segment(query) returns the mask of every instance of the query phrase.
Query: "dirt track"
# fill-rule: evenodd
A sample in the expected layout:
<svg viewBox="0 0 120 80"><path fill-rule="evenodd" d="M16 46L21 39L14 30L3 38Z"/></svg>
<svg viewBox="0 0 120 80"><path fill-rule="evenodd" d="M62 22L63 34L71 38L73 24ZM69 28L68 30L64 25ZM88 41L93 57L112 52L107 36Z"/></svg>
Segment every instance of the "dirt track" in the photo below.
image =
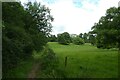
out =
<svg viewBox="0 0 120 80"><path fill-rule="evenodd" d="M28 78L37 78L37 71L40 71L40 63L35 63L32 68L32 69L28 75Z"/></svg>

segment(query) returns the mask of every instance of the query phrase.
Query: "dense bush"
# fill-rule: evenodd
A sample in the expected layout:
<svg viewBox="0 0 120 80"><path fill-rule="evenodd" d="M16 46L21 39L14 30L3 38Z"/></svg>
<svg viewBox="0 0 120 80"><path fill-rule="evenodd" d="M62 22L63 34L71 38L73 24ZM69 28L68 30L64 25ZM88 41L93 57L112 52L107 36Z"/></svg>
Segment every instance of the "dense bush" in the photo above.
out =
<svg viewBox="0 0 120 80"><path fill-rule="evenodd" d="M57 42L57 37L55 35L51 35L48 37L48 41L51 42Z"/></svg>
<svg viewBox="0 0 120 80"><path fill-rule="evenodd" d="M60 78L58 77L62 78L65 78L66 77L66 73L63 68L62 70L59 66L59 60L57 56L55 55L54 51L47 46L46 46L43 51L43 53L41 59L41 70L42 74L40 74L41 76L39 77L43 76L41 77L50 78Z"/></svg>
<svg viewBox="0 0 120 80"><path fill-rule="evenodd" d="M41 69L44 75L47 75L44 77L50 77L48 78L52 77L50 78L54 77L59 76L62 74L58 75L57 68L58 70L58 65L59 61L55 54L53 50L47 47L46 46L42 55L41 64L42 64L41 67L43 69Z"/></svg>
<svg viewBox="0 0 120 80"><path fill-rule="evenodd" d="M92 34L90 34L89 37L89 41L93 46L96 45L96 36Z"/></svg>
<svg viewBox="0 0 120 80"><path fill-rule="evenodd" d="M65 33L59 34L57 35L58 43L62 44L67 45L71 42L71 38L68 32L63 32Z"/></svg>
<svg viewBox="0 0 120 80"><path fill-rule="evenodd" d="M42 59L43 60L42 63L43 68L42 66L43 69L51 65L51 62L54 61L55 57L56 58L55 54L52 49L48 48L45 48L44 53L43 51Z"/></svg>
<svg viewBox="0 0 120 80"><path fill-rule="evenodd" d="M84 44L84 40L78 37L75 37L72 39L74 44L79 45L80 45Z"/></svg>
<svg viewBox="0 0 120 80"><path fill-rule="evenodd" d="M29 2L25 5L25 9L21 4L22 3L16 2L10 2L12 3L7 2L3 2L2 5L2 15L3 19L2 34L2 64L3 70L2 68L3 73L3 77L4 75L5 77L4 72L5 74L8 70L13 68L17 66L17 63L18 65L20 61L25 60L28 58L32 57L32 54L33 50L39 51L43 49L43 46L45 46L47 42L47 35L51 30L52 26L50 22L54 20L53 19L50 14L50 10L44 6L39 4L36 2L33 3ZM45 17L45 16L49 16L50 17ZM40 14L41 12L41 16Z"/></svg>
<svg viewBox="0 0 120 80"><path fill-rule="evenodd" d="M104 43L99 43L101 42L97 43L97 48L108 49L115 47L115 45L111 45Z"/></svg>

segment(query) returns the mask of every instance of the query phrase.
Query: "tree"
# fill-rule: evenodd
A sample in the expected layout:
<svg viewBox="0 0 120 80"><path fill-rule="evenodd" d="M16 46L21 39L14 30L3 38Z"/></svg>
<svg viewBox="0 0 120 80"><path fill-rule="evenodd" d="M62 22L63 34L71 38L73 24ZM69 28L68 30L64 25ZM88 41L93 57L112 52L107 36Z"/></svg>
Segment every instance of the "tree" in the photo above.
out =
<svg viewBox="0 0 120 80"><path fill-rule="evenodd" d="M81 32L79 35L80 38L83 38L83 34Z"/></svg>
<svg viewBox="0 0 120 80"><path fill-rule="evenodd" d="M51 35L48 37L50 42L57 42L57 37L55 35Z"/></svg>
<svg viewBox="0 0 120 80"><path fill-rule="evenodd" d="M97 44L96 43L96 39L95 35L91 34L89 36L89 42L93 45Z"/></svg>
<svg viewBox="0 0 120 80"><path fill-rule="evenodd" d="M71 38L68 32L63 32L65 33L59 34L57 35L58 39L58 43L67 45L68 44L71 42Z"/></svg>
<svg viewBox="0 0 120 80"><path fill-rule="evenodd" d="M117 7L110 7L112 8L108 9L107 8L106 15L101 17L98 23L95 24L92 28L93 32L97 34L96 40L97 38L97 44L98 48L102 47L105 48L116 47L116 45L119 49L120 51L120 16L119 11L120 13L120 7L116 8Z"/></svg>
<svg viewBox="0 0 120 80"><path fill-rule="evenodd" d="M32 43L31 36L30 38L28 33L26 33L26 32L23 27L24 27L24 20L23 22L24 15L23 17L24 13L24 9L22 5L20 3L16 2L12 3L4 2L2 4L2 14L3 12L2 17L3 17L2 36L2 62L3 60L2 65L5 68L1 69L3 70L3 75L4 77L4 73L8 70L14 67L18 64L20 60L23 60L31 56L32 54L32 52L33 48L32 50L33 45Z"/></svg>
<svg viewBox="0 0 120 80"><path fill-rule="evenodd" d="M87 33L85 33L83 34L83 38L86 44L87 42L88 44L88 38L89 38Z"/></svg>
<svg viewBox="0 0 120 80"><path fill-rule="evenodd" d="M44 46L47 42L47 38L50 34L50 33L52 30L52 26L51 22L54 20L51 14L50 13L50 9L44 5L40 5L42 4L36 2L32 3L33 2L29 2L25 5L25 9L27 13L26 14L26 15L30 15L32 17L27 16L32 19L30 20L32 21L29 21L27 20L29 19L25 19L26 24L27 22L26 26L25 26L28 31L30 34L32 33L33 42L35 45L34 44L35 50L39 51L40 49L41 51L42 46ZM28 24L27 21L30 22Z"/></svg>
<svg viewBox="0 0 120 80"><path fill-rule="evenodd" d="M32 17L34 22L34 26L32 27L36 27L35 26L39 29L40 33L41 31L44 35L48 36L50 33L52 29L52 24L51 23L54 19L50 13L50 9L44 5L40 5L42 4L36 2L32 3L33 2L28 2L26 5L26 11L30 14L31 14Z"/></svg>
<svg viewBox="0 0 120 80"><path fill-rule="evenodd" d="M73 37L75 38L72 38L74 44L79 45L80 45L84 44L84 40L82 38L78 37Z"/></svg>
<svg viewBox="0 0 120 80"><path fill-rule="evenodd" d="M26 60L28 58L32 57L32 54L33 50L39 51L43 49L47 42L47 35L50 34L52 28L51 21L53 21L52 15L51 17L50 14L50 10L44 6L39 4L36 2L33 3L29 2L25 7L25 8L20 4L22 3L16 2L10 2L12 3L7 2L3 2L2 5L2 15L3 19L2 30L2 65L4 68L2 69L3 73L3 77L8 70L13 68L16 67L21 60Z"/></svg>

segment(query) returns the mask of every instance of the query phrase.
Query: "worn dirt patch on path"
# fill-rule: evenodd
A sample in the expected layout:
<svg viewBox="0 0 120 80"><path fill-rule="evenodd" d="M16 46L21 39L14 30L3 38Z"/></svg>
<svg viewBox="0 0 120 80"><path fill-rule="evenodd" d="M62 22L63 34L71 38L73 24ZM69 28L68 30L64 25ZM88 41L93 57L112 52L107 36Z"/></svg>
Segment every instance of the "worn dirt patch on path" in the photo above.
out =
<svg viewBox="0 0 120 80"><path fill-rule="evenodd" d="M35 63L32 68L32 69L28 75L28 78L37 78L37 72L40 71L40 63Z"/></svg>

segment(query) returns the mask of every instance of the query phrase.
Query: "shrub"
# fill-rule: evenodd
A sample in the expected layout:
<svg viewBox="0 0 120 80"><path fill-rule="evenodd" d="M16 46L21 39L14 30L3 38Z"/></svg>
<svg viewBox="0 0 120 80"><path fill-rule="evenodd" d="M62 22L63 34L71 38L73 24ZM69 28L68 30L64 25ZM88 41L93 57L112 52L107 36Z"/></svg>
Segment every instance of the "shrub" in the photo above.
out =
<svg viewBox="0 0 120 80"><path fill-rule="evenodd" d="M55 54L53 50L48 47L45 47L44 51L41 58L41 65L42 63L41 68L42 73L40 77L51 78L56 78L60 77L61 78L65 78L67 73L66 72L65 70L60 68L59 65L59 60L57 56Z"/></svg>
<svg viewBox="0 0 120 80"><path fill-rule="evenodd" d="M77 45L81 45L84 44L84 40L78 37L74 37L73 39L73 43Z"/></svg>
<svg viewBox="0 0 120 80"><path fill-rule="evenodd" d="M47 75L49 75L49 77L54 77L58 76L60 76L56 74L58 74L57 70L58 72L58 65L59 61L52 49L51 49L47 47L45 47L44 51L41 58L41 62L42 66L41 64L42 73L47 76L44 77L48 77Z"/></svg>
<svg viewBox="0 0 120 80"><path fill-rule="evenodd" d="M63 32L65 33L59 34L57 35L58 39L58 43L65 45L67 45L71 42L71 38L68 32Z"/></svg>
<svg viewBox="0 0 120 80"><path fill-rule="evenodd" d="M48 68L46 67L50 67L50 65L53 65L51 64L57 60L57 59L55 55L55 54L52 49L48 48L45 48L43 53L42 56L42 63L43 69Z"/></svg>

